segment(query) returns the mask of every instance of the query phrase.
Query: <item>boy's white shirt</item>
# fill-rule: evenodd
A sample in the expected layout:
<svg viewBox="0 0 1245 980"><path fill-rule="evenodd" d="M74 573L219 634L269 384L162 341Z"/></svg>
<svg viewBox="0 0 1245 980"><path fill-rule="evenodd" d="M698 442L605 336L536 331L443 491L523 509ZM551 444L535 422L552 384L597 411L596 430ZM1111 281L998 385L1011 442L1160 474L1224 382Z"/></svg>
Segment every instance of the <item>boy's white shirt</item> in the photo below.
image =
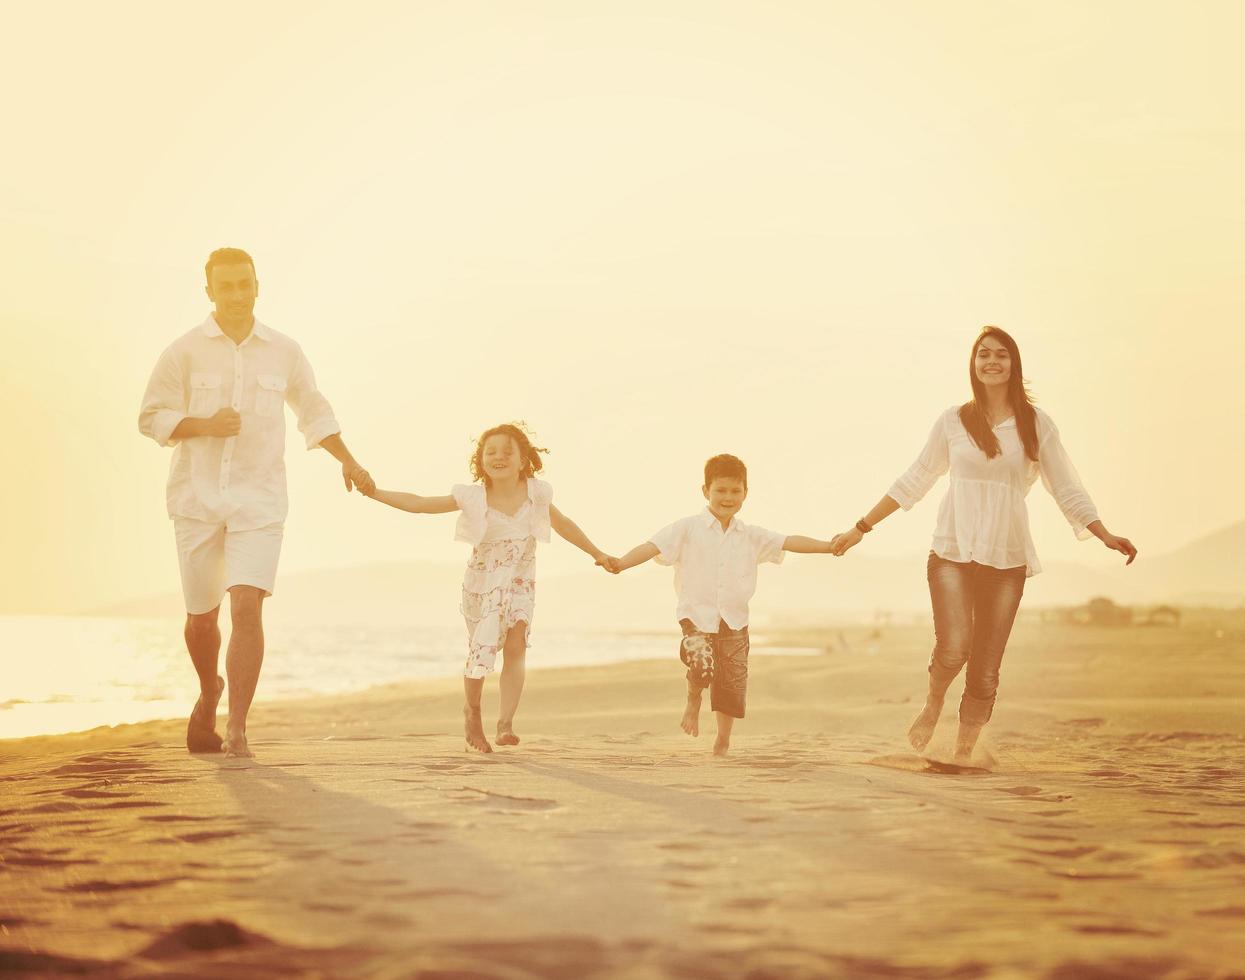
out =
<svg viewBox="0 0 1245 980"><path fill-rule="evenodd" d="M783 549L786 536L732 517L726 529L707 507L703 511L674 522L650 537L649 542L658 548L657 563L675 566L674 587L678 597L677 620L689 619L702 632L718 632L720 620L736 631L748 625L748 604L756 589L758 565L763 562L781 563L786 555Z"/></svg>

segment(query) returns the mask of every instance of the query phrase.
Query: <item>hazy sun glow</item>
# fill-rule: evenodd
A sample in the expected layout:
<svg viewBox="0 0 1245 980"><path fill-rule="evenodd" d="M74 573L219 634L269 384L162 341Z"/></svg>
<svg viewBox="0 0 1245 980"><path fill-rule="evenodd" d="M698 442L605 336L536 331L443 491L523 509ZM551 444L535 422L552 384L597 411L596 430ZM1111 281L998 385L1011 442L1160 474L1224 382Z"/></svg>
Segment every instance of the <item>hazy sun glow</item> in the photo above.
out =
<svg viewBox="0 0 1245 980"><path fill-rule="evenodd" d="M745 517L793 533L828 536L854 522L912 459L939 410L966 397L968 347L981 323L1001 323L1021 344L1026 370L1108 524L1154 554L1238 519L1245 461L1224 445L1223 425L1240 415L1245 147L1240 5L955 4L598 5L214 4L207 8L149 3L72 10L29 4L8 13L9 48L0 71L9 99L2 186L0 399L12 465L0 495L6 516L1 612L71 612L178 587L164 499L167 453L137 435L134 415L159 350L205 315L201 267L211 248L236 244L255 255L261 286L257 315L303 344L354 452L384 487L439 494L466 478L471 436L498 421L523 417L552 450L547 469L559 505L605 548L620 551L699 505L699 465L715 451L743 456L753 473ZM288 455L291 507L282 571L412 558L461 562L450 520L410 520L344 494L327 454L304 455L292 433ZM1044 558L1110 561L1099 546L1078 545L1040 489L1030 498L1034 537ZM879 554L921 554L934 520L931 502L870 542ZM549 571L580 566L581 554L555 545L541 559Z"/></svg>

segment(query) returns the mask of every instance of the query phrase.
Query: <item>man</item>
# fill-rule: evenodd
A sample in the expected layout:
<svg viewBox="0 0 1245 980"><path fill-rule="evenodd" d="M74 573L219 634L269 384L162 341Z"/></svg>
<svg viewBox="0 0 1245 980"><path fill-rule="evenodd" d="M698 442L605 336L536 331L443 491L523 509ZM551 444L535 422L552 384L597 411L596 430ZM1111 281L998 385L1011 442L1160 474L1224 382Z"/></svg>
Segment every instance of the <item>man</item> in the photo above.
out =
<svg viewBox="0 0 1245 980"><path fill-rule="evenodd" d="M200 683L200 695L187 725L187 749L192 752L224 751L227 756L250 757L245 725L263 660L262 604L273 591L288 502L283 457L285 438L284 404L291 406L308 448L322 447L341 463L345 488L372 492L375 484L346 448L329 403L317 389L313 372L298 343L255 319L253 311L259 290L253 259L241 249L224 248L213 251L206 265L206 290L215 312L163 351L148 383L139 416L139 430L162 446L174 446L167 488L168 514L173 521L187 615L184 638ZM215 732L217 706L225 684L216 671L221 640L217 617L226 591L231 597L232 633L227 655L229 714L224 742Z"/></svg>

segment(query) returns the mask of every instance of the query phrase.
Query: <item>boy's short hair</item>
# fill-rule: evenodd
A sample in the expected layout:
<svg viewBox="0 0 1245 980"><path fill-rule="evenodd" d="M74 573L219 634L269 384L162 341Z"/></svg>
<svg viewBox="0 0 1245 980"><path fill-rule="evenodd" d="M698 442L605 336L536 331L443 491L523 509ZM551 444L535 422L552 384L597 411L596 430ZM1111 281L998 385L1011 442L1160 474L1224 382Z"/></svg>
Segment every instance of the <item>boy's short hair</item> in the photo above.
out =
<svg viewBox="0 0 1245 980"><path fill-rule="evenodd" d="M711 486L714 479L721 478L737 479L742 481L745 489L747 489L747 468L743 461L734 455L726 454L721 454L711 457L704 465L704 484L706 488Z"/></svg>

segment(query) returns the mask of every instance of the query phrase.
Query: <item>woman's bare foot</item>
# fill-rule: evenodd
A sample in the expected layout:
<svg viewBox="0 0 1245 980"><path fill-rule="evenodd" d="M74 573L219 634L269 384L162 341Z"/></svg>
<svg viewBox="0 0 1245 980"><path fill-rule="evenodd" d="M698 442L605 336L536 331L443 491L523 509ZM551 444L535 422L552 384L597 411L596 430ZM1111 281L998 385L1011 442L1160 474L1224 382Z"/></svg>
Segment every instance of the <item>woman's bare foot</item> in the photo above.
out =
<svg viewBox="0 0 1245 980"><path fill-rule="evenodd" d="M908 740L914 749L921 752L927 746L936 728L943 706L942 701L934 702L927 700L923 709L913 722L908 731Z"/></svg>
<svg viewBox="0 0 1245 980"><path fill-rule="evenodd" d="M717 735L713 748L713 754L718 757L723 757L727 755L729 751L730 743L729 737L724 738L722 735Z"/></svg>
<svg viewBox="0 0 1245 980"><path fill-rule="evenodd" d="M511 724L505 724L499 721L497 727L497 732L495 740L496 744L500 745L509 746L518 745L521 739L515 733Z"/></svg>
<svg viewBox="0 0 1245 980"><path fill-rule="evenodd" d="M694 737L699 735L699 714L701 706L701 698L699 694L689 693L685 710L681 722L681 727L684 732Z"/></svg>
<svg viewBox="0 0 1245 980"><path fill-rule="evenodd" d="M957 734L954 758L954 762L958 765L970 765L977 741L984 726L973 724L966 724L961 721Z"/></svg>
<svg viewBox="0 0 1245 980"><path fill-rule="evenodd" d="M481 711L479 707L473 708L469 705L464 707L465 733L467 747L483 753L490 753L494 750L485 737L482 725Z"/></svg>

